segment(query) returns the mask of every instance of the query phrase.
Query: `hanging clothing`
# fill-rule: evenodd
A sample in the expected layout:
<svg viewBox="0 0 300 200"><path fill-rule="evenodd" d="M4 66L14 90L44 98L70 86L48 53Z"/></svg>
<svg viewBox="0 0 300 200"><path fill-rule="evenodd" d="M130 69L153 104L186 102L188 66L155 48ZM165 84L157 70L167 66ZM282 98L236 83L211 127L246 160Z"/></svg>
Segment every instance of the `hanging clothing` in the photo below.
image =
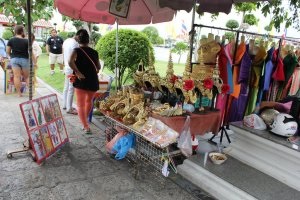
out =
<svg viewBox="0 0 300 200"><path fill-rule="evenodd" d="M225 53L229 62L232 67L233 64L233 53L235 45L235 43L233 42L231 42L224 46Z"/></svg>
<svg viewBox="0 0 300 200"><path fill-rule="evenodd" d="M252 61L250 56L248 52L249 46L248 44L246 47L246 52L243 57L241 62L240 69L239 77L238 82L240 83L244 83L248 84L249 79L251 70Z"/></svg>
<svg viewBox="0 0 300 200"><path fill-rule="evenodd" d="M273 58L272 58L275 68L275 70L273 74L272 73L272 78L276 81L285 81L284 68L283 62L281 57L280 59L280 55L277 59L278 54L278 50L279 49L275 50L273 54Z"/></svg>
<svg viewBox="0 0 300 200"><path fill-rule="evenodd" d="M225 51L223 46L221 46L221 49L218 55L218 62L220 74L220 78L222 79L224 84L228 84L227 66L227 60L229 59L227 59Z"/></svg>
<svg viewBox="0 0 300 200"><path fill-rule="evenodd" d="M292 82L291 87L289 93L289 95L295 95L299 89L300 87L300 67L296 67L292 76ZM300 60L300 57L299 58Z"/></svg>
<svg viewBox="0 0 300 200"><path fill-rule="evenodd" d="M288 83L297 64L298 63L297 60L296 56L290 53L286 54L284 55L286 55L283 59L283 63L284 79L285 77L284 81L279 83L278 91L276 97L276 101L278 101L285 97L289 88L285 88L290 86L288 84ZM283 94L283 92L285 89L285 94Z"/></svg>
<svg viewBox="0 0 300 200"><path fill-rule="evenodd" d="M240 121L243 119L245 110L247 105L248 93L249 92L248 85L248 80L250 75L250 71L252 63L250 56L248 53L248 49L249 45L246 46L246 51L243 56L241 61L240 70L239 82L241 86L240 89L240 93L238 98L237 99L233 99L232 102L231 106L228 112L229 117L228 118L228 122Z"/></svg>
<svg viewBox="0 0 300 200"><path fill-rule="evenodd" d="M288 54L283 60L284 68L285 79L285 83L287 83L292 75L296 66L297 66L298 62L298 60L294 53L293 55L292 53Z"/></svg>
<svg viewBox="0 0 300 200"><path fill-rule="evenodd" d="M264 91L268 91L270 87L271 79L274 66L272 60L273 54L275 50L275 49L273 46L272 48L268 50L267 55L265 68L264 75L264 80L263 89Z"/></svg>
<svg viewBox="0 0 300 200"><path fill-rule="evenodd" d="M252 90L251 89L250 97L248 102L246 115L248 115L252 113L255 109L257 100L257 97L259 89L259 83L262 72L263 66L265 62L264 62L267 56L267 53L264 47L262 47L262 46L258 48L258 51L253 60L252 65L250 81L250 86Z"/></svg>
<svg viewBox="0 0 300 200"><path fill-rule="evenodd" d="M234 98L238 98L238 97L240 93L240 85L238 81L240 72L240 67L239 65L244 54L246 50L246 44L243 42L242 42L238 45L235 58L235 65L233 67L233 93L230 95L234 97Z"/></svg>

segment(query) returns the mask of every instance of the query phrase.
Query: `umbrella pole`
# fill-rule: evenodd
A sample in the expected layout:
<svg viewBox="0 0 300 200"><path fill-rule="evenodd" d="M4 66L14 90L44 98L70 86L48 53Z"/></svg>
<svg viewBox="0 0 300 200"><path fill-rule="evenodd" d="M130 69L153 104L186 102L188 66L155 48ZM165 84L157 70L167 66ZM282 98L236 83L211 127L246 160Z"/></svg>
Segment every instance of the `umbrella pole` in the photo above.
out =
<svg viewBox="0 0 300 200"><path fill-rule="evenodd" d="M29 79L29 100L32 100L32 95L33 97L32 91L32 87L33 83L32 80L34 75L32 59L32 40L31 23L31 1L29 0L27 0L27 21L28 37L28 41L29 59L30 72Z"/></svg>
<svg viewBox="0 0 300 200"><path fill-rule="evenodd" d="M117 25L116 34L116 53L115 62L115 66L116 82L116 88L117 90L120 89L120 77L119 72L118 57L118 24L119 26L118 21L118 17L116 20Z"/></svg>

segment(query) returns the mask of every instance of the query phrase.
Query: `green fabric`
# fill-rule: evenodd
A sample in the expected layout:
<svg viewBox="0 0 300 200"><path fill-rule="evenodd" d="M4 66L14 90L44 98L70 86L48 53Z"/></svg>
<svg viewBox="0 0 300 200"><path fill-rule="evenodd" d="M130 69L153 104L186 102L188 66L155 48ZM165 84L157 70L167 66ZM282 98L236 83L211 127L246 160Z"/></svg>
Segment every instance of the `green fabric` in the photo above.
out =
<svg viewBox="0 0 300 200"><path fill-rule="evenodd" d="M258 87L254 87L252 91L251 90L251 95L249 99L248 105L247 106L246 115L249 115L255 110L257 97L258 91Z"/></svg>
<svg viewBox="0 0 300 200"><path fill-rule="evenodd" d="M297 57L293 54L288 54L283 60L284 67L285 79L285 83L287 83L292 75L296 66L297 66L298 60L297 62Z"/></svg>

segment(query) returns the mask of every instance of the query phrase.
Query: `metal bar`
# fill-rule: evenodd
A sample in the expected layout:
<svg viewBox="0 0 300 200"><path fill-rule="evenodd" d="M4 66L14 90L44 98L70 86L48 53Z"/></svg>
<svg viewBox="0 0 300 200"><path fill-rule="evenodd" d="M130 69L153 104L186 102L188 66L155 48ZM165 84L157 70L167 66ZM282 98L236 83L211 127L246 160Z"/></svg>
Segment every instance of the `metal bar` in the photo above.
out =
<svg viewBox="0 0 300 200"><path fill-rule="evenodd" d="M27 21L28 37L28 41L29 59L30 72L29 81L29 100L32 100L33 94L32 95L33 83L33 77L34 73L32 59L32 40L31 23L31 0L27 0Z"/></svg>
<svg viewBox="0 0 300 200"><path fill-rule="evenodd" d="M213 26L209 26L201 24L194 24L195 27L202 27L215 29L227 31L234 32L239 32L243 34L248 34L252 35L261 36L265 37L265 36L274 38L281 39L282 37L283 36L278 36L272 35L262 34L250 32L238 30L233 30L225 28L217 27ZM294 40L288 39L290 38L285 38L284 40L293 42L300 43L300 41Z"/></svg>
<svg viewBox="0 0 300 200"><path fill-rule="evenodd" d="M196 1L194 0L193 12L192 17L192 29L189 34L190 34L190 48L189 52L190 51L189 55L190 57L189 56L190 64L190 73L192 73L192 68L193 68L192 64L193 46L194 42L195 28L193 25L195 20L195 15L196 5Z"/></svg>
<svg viewBox="0 0 300 200"><path fill-rule="evenodd" d="M116 20L116 26L117 24L116 33L116 52L115 63L115 67L116 83L116 90L118 90L120 86L119 68L118 59L118 53L119 43L118 39L119 40L118 36L119 26L119 22L117 17Z"/></svg>

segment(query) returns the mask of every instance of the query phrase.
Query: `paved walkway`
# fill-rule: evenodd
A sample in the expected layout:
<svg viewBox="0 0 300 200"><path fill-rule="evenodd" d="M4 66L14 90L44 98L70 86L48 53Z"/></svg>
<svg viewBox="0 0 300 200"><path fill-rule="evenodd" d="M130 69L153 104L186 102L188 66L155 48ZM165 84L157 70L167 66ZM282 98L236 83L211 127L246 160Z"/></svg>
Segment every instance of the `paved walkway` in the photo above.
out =
<svg viewBox="0 0 300 200"><path fill-rule="evenodd" d="M94 134L90 136L84 135L80 129L81 125L79 124L77 116L70 115L63 113L66 126L70 139L70 143L65 146L58 152L41 165L37 165L28 154L17 154L11 159L6 158L6 151L22 147L22 143L26 140L27 135L19 107L19 104L28 100L28 96L19 98L15 95L5 95L3 92L3 73L1 69L0 102L0 180L0 200L9 200L13 199L32 200L40 199L44 200L51 199L66 199L70 200L75 199L101 200L112 199L174 199L178 200L183 199L197 199L169 179L166 178L165 187L156 179L146 173L142 175L140 180L134 179L131 172L132 166L125 160L117 161L109 157L105 152L104 145L104 132L93 124L91 128ZM35 97L43 96L54 92L52 91L43 84L39 82ZM198 199L210 199L196 188L190 188L191 193L193 189ZM181 184L187 184L183 179Z"/></svg>

